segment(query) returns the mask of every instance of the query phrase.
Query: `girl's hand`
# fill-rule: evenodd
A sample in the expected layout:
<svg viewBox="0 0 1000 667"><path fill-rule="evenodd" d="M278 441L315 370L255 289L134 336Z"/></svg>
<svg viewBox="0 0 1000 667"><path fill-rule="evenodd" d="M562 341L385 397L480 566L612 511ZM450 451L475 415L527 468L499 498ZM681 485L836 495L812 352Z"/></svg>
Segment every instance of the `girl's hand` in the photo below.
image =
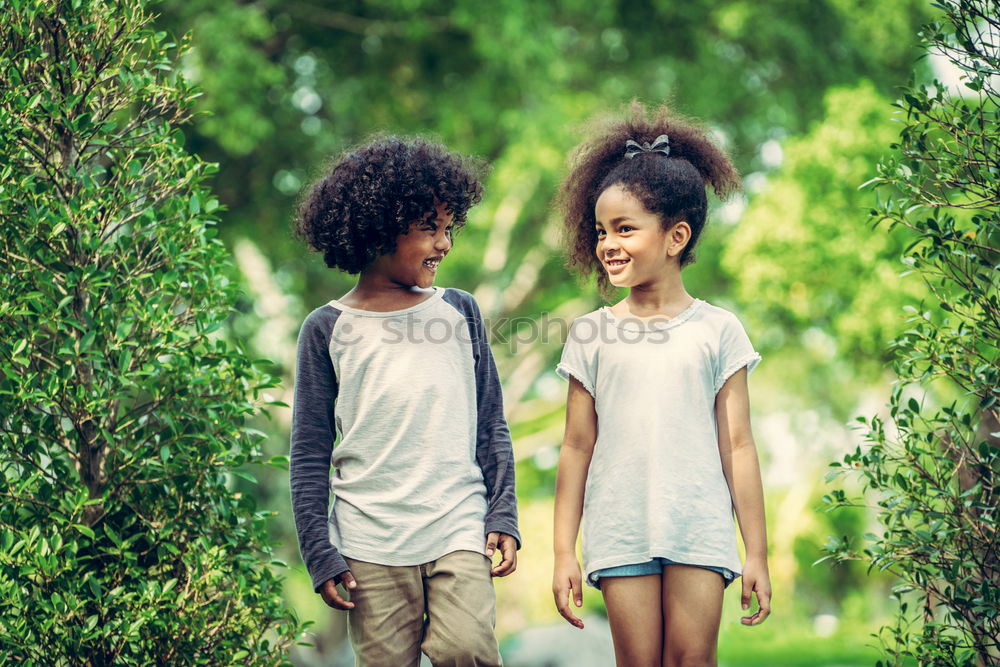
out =
<svg viewBox="0 0 1000 667"><path fill-rule="evenodd" d="M581 569L575 555L556 556L553 583L553 591L556 607L560 614L572 625L581 629L585 626L583 621L574 615L569 604L569 598L571 593L577 607L582 607L582 582Z"/></svg>
<svg viewBox="0 0 1000 667"><path fill-rule="evenodd" d="M768 568L766 560L760 559L748 559L745 564L742 576L742 607L745 611L750 608L752 593L756 594L758 605L757 611L752 616L745 616L741 618L741 623L750 626L757 625L763 622L770 614L771 587Z"/></svg>
<svg viewBox="0 0 1000 667"><path fill-rule="evenodd" d="M353 576L350 571L346 571L332 579L327 580L320 589L320 594L326 604L331 607L340 610L347 610L355 608L355 604L343 598L337 590L337 584L341 584L346 589L351 590L355 589L357 585Z"/></svg>

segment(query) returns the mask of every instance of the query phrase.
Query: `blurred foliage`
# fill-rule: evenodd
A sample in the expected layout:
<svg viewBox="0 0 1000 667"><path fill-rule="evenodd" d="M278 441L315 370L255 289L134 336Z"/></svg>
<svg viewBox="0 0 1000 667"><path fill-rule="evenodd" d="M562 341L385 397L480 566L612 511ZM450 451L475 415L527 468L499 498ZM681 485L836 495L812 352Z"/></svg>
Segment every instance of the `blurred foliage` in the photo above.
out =
<svg viewBox="0 0 1000 667"><path fill-rule="evenodd" d="M783 369L785 380L796 387L809 387L803 395L809 402L821 395L835 415L847 415L856 405L855 392L878 375L890 356L885 344L899 331L900 305L926 294L917 281L900 281L899 257L914 235L897 229L890 233L865 223L865 213L876 202L868 193L860 194L857 187L875 176L877 164L898 131L891 122L889 101L866 80L853 88L832 88L825 96L826 115L807 133L783 144L783 163L752 202L729 238L723 257L723 266L738 279L733 290L765 355L774 350L790 361ZM791 361L793 349L799 358Z"/></svg>
<svg viewBox="0 0 1000 667"><path fill-rule="evenodd" d="M867 534L861 546L839 538L827 548L839 560L857 559L898 577L899 610L894 622L882 628L881 638L888 665L902 664L907 658L934 665L990 665L1000 663L1000 521L996 512L1000 491L1000 179L1000 26L994 2L975 0L942 1L944 16L921 31L925 49L945 55L964 76L958 91L936 81L930 87L911 81L896 104L904 124L893 152L880 165L874 184L885 197L871 214L885 227L909 229L913 236L902 262L923 278L930 295L910 310L908 329L892 344L899 381L893 388L888 418L859 419L868 429L865 445L833 466L853 473L863 481L865 494L856 499L837 489L827 499L835 507L876 506L881 532Z"/></svg>
<svg viewBox="0 0 1000 667"><path fill-rule="evenodd" d="M3 660L26 664L229 664L235 661L282 664L301 627L282 599L281 582L273 570L265 520L254 496L232 492L231 481L248 462L262 468L261 434L249 427L261 391L276 384L241 347L217 335L236 299L237 284L228 253L214 229L220 205L203 183L216 167L189 154L179 127L189 120L197 91L173 72L180 46L152 27L141 2L0 2L5 21L0 40L0 265L0 324L4 332L0 371L0 650Z"/></svg>
<svg viewBox="0 0 1000 667"><path fill-rule="evenodd" d="M806 131L824 112L824 91L833 86L849 86L866 76L884 93L910 73L911 41L887 35L913 35L929 8L919 0L879 3L844 0L812 2L603 2L506 0L492 3L395 0L342 2L189 0L160 4L160 24L177 34L192 31L194 47L184 69L205 89L204 106L213 116L194 127L193 145L199 154L225 165L216 182L221 199L231 212L223 223L223 233L268 240L268 255L310 307L350 283L312 261L305 272L296 266L303 253L287 232L294 198L330 156L375 130L434 133L454 148L488 157L497 166L490 197L465 235L468 247L446 278L460 276L464 285L492 284L499 292L510 286L530 249L543 244L547 206L561 171L565 151L577 142L577 126L596 111L616 109L633 96L652 102L673 99L682 111L709 120L725 137L742 171L760 170L759 145ZM539 312L572 296L552 245L523 303L486 304L487 312ZM879 20L868 20L877 7Z"/></svg>

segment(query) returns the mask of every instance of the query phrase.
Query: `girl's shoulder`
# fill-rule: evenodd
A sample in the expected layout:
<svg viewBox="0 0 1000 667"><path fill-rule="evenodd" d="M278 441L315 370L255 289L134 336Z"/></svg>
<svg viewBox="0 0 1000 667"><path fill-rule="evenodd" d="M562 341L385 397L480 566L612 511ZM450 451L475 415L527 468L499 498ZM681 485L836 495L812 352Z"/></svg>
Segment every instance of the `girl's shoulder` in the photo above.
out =
<svg viewBox="0 0 1000 667"><path fill-rule="evenodd" d="M742 327L741 321L738 315L731 311L721 306L716 305L706 301L701 301L701 305L698 312L698 319L707 324L716 326L720 328L734 326Z"/></svg>
<svg viewBox="0 0 1000 667"><path fill-rule="evenodd" d="M606 308L601 306L600 308L576 317L572 320L571 325L575 325L580 322L586 322L599 321L604 315Z"/></svg>
<svg viewBox="0 0 1000 667"><path fill-rule="evenodd" d="M568 330L569 338L575 338L579 332L599 331L607 325L608 319L606 312L606 308L602 307L595 310L576 317L571 321Z"/></svg>

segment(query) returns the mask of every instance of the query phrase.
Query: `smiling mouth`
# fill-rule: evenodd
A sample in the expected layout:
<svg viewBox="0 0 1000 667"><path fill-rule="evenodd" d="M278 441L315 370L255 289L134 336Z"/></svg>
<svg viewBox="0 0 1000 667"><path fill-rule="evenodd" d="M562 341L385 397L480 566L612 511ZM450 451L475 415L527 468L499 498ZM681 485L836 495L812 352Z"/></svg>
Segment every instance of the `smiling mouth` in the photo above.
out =
<svg viewBox="0 0 1000 667"><path fill-rule="evenodd" d="M623 269L625 265L629 263L630 259L609 259L604 262L609 272L614 272L616 273Z"/></svg>
<svg viewBox="0 0 1000 667"><path fill-rule="evenodd" d="M428 258L423 261L423 266L431 271L436 271L443 257L437 258Z"/></svg>

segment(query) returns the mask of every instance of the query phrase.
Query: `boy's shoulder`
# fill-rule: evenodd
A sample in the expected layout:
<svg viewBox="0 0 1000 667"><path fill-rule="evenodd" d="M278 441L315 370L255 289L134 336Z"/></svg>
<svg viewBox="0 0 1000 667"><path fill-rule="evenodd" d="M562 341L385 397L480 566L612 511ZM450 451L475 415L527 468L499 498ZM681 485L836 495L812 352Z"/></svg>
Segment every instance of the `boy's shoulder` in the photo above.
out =
<svg viewBox="0 0 1000 667"><path fill-rule="evenodd" d="M327 303L316 308L307 315L302 324L300 332L319 331L332 331L333 327L342 311Z"/></svg>
<svg viewBox="0 0 1000 667"><path fill-rule="evenodd" d="M464 314L464 315L478 317L481 313L477 302L472 294L461 289L448 287L450 288L440 288L444 291L442 297L444 301Z"/></svg>

